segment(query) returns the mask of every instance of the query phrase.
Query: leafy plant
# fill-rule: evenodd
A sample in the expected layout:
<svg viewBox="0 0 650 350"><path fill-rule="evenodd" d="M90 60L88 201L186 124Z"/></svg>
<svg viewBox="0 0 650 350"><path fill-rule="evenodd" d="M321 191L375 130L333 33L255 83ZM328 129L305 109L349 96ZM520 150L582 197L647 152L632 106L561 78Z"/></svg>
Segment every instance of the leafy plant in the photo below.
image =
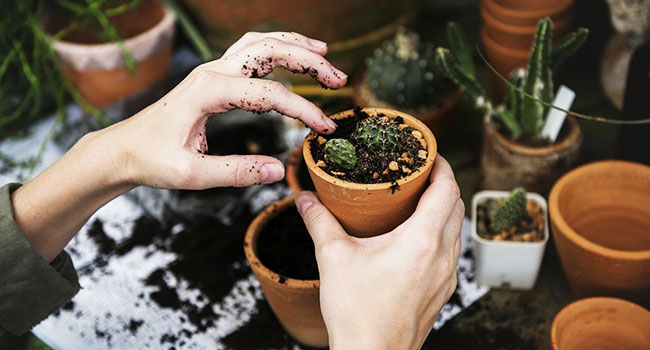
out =
<svg viewBox="0 0 650 350"><path fill-rule="evenodd" d="M490 225L492 232L501 232L509 229L513 226L517 224L520 220L526 216L526 203L527 205L526 191L522 188L516 188L505 198L497 208Z"/></svg>
<svg viewBox="0 0 650 350"><path fill-rule="evenodd" d="M538 24L533 45L530 54L528 67L518 69L512 72L509 78L508 90L504 104L493 110L491 102L487 99L485 91L477 81L474 72L473 62L468 57L468 51L465 37L458 25L452 22L448 23L448 31L450 39L450 49L442 48L437 49L437 59L446 74L459 85L474 101L478 108L489 108L492 112L492 118L503 125L513 140L523 140L533 143L538 143L542 141L541 131L551 102L553 98L553 89L552 70L577 51L585 41L588 35L588 29L581 28L567 35L558 43L551 45L553 23L549 18L543 18Z"/></svg>

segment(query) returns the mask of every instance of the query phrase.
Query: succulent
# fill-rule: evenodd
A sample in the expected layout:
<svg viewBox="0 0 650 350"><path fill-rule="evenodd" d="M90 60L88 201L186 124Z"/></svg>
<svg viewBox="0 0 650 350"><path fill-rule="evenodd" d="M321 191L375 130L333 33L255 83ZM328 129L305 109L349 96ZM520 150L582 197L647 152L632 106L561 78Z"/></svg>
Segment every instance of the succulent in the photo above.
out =
<svg viewBox="0 0 650 350"><path fill-rule="evenodd" d="M421 106L432 105L437 91L437 85L441 83L442 75L438 71L435 61L435 51L432 44L421 45L418 35L403 28L399 28L394 39L385 43L382 47L376 50L373 56L367 60L368 70L366 81L376 97L394 106L406 108L415 108Z"/></svg>
<svg viewBox="0 0 650 350"><path fill-rule="evenodd" d="M526 214L526 203L527 205L526 191L522 188L516 188L504 199L498 207L491 221L491 227L492 232L501 232L507 230L511 227L519 222Z"/></svg>
<svg viewBox="0 0 650 350"><path fill-rule="evenodd" d="M396 148L400 142L400 138L401 132L394 121L390 119L371 116L361 121L356 131L356 135L355 136L359 142L371 148L383 150L392 150Z"/></svg>
<svg viewBox="0 0 650 350"><path fill-rule="evenodd" d="M516 140L524 138L535 141L541 140L541 132L553 95L552 68L556 68L567 58L576 52L583 44L588 34L588 29L580 28L576 31L568 34L558 43L551 45L552 31L552 22L548 17L539 21L529 59L528 69L517 69L510 74L505 104L494 111L493 117L501 122L509 132L512 139ZM473 73L473 63L467 59L464 50L467 46L465 38L456 23L450 22L447 27L451 50L444 48L437 48L437 59L444 72L462 88L475 102L478 108L492 108L491 102L486 98L485 90L478 84Z"/></svg>
<svg viewBox="0 0 650 350"><path fill-rule="evenodd" d="M345 139L340 139L331 139L326 142L324 148L326 156L326 161L333 163L347 169L352 169L356 164L356 151L354 145L349 141Z"/></svg>

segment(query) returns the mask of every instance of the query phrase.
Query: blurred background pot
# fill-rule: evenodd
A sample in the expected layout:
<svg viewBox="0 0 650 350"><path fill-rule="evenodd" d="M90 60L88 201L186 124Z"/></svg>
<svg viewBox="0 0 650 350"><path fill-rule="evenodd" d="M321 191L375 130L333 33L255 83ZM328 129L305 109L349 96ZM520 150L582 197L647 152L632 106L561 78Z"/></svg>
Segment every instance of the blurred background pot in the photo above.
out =
<svg viewBox="0 0 650 350"><path fill-rule="evenodd" d="M312 155L309 141L319 136L312 131L307 137L303 147L303 156L319 197L323 203L336 217L349 234L358 237L367 237L379 235L390 231L406 220L414 211L421 195L427 186L428 180L437 152L437 145L435 137L425 124L414 117L395 110L376 108L364 108L363 112L373 115L382 114L390 118L402 117L405 123L421 132L427 145L427 157L424 164L409 175L395 181L400 189L395 189L394 183L360 184L347 181L332 176L317 166ZM349 118L355 114L354 110L349 110L330 116L334 120Z"/></svg>
<svg viewBox="0 0 650 350"><path fill-rule="evenodd" d="M589 349L594 350L619 349L650 349L650 312L639 305L621 299L604 297L594 297L576 301L563 308L556 316L551 326L551 341L553 350Z"/></svg>
<svg viewBox="0 0 650 350"><path fill-rule="evenodd" d="M312 181L309 175L306 164L303 157L303 145L301 142L292 152L287 161L285 178L288 185L292 192L292 193L297 194L305 190L313 191L315 189Z"/></svg>
<svg viewBox="0 0 650 350"><path fill-rule="evenodd" d="M274 313L287 332L295 339L303 344L314 347L326 347L328 343L328 334L320 311L319 292L320 280L300 280L282 276L262 264L259 257L259 250L266 248L259 246L258 241L262 230L266 224L282 211L294 209L295 196L290 196L274 203L265 209L251 222L244 239L244 251L247 260L261 286L262 290Z"/></svg>
<svg viewBox="0 0 650 350"><path fill-rule="evenodd" d="M156 0L146 0L133 10L111 17L110 21L124 40L124 45L131 53L135 62L135 71L131 73L126 65L123 50L115 43L99 43L90 31L77 30L52 43L53 48L61 60L63 74L77 89L86 100L97 107L103 107L140 91L162 80L167 73L171 57L172 41L175 29L173 12L163 6L161 2ZM57 16L50 16L44 21L47 33L55 33L69 25L70 19Z"/></svg>
<svg viewBox="0 0 650 350"><path fill-rule="evenodd" d="M650 167L637 163L610 160L591 163L575 169L558 180L550 193L549 202L552 229L559 256L573 293L579 297L604 295L615 296L643 302L650 302Z"/></svg>
<svg viewBox="0 0 650 350"><path fill-rule="evenodd" d="M484 119L484 135L481 156L482 188L494 190L509 190L515 187L523 187L528 190L539 193L546 194L557 179L569 170L577 159L582 141L582 133L578 122L572 117L567 117L557 142L546 146L533 147L516 142L501 134L488 115Z"/></svg>

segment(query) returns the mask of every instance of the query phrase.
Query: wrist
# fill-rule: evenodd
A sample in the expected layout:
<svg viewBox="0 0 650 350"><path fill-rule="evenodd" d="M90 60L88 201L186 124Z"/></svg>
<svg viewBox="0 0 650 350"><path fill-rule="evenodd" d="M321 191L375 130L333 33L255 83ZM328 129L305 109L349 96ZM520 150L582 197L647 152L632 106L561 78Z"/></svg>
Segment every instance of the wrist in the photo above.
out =
<svg viewBox="0 0 650 350"><path fill-rule="evenodd" d="M90 155L95 158L92 160L88 159L88 165L92 174L99 175L96 182L103 187L103 190L113 192L117 195L124 193L135 187L136 183L132 177L127 149L119 137L115 137L116 130L112 126L97 131L91 132L83 136L74 146L72 150L77 151L85 156Z"/></svg>

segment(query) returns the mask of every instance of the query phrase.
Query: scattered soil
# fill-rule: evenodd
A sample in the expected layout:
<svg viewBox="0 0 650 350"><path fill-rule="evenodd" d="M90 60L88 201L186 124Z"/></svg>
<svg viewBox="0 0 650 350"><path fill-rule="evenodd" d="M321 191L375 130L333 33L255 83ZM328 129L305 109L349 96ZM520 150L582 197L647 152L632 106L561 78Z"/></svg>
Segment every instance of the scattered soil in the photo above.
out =
<svg viewBox="0 0 650 350"><path fill-rule="evenodd" d="M268 221L260 233L258 240L258 246L257 253L263 265L284 277L305 280L318 280L319 276L313 242L300 216L293 205Z"/></svg>
<svg viewBox="0 0 650 350"><path fill-rule="evenodd" d="M392 151L375 150L357 142L349 136L356 131L359 122L370 116L357 107L353 116L336 121L338 126L336 131L330 135L319 135L327 140L335 138L342 138L347 139L356 147L357 162L354 168L350 170L337 165L325 162L324 151L324 144L319 143L317 138L309 141L311 153L315 162L324 161L325 165L321 168L329 174L338 178L351 182L367 184L391 182L395 184L397 180L406 176L411 172L417 171L424 163L425 159L418 157L418 151L425 149L418 139L411 134L417 130L409 126L403 129L401 138L402 147ZM394 170L389 169L389 164L394 161L399 166ZM404 120L398 116L395 120L397 125L402 124ZM408 157L402 157L405 152ZM384 117L380 113L378 117Z"/></svg>
<svg viewBox="0 0 650 350"><path fill-rule="evenodd" d="M502 200L503 199L494 199L490 198L477 205L477 232L480 237L491 240L500 241L504 240L522 242L538 242L544 240L544 228L545 222L543 209L536 201L532 200L527 201L526 209L527 215L515 225L507 230L499 232L491 232L490 227L492 218Z"/></svg>

